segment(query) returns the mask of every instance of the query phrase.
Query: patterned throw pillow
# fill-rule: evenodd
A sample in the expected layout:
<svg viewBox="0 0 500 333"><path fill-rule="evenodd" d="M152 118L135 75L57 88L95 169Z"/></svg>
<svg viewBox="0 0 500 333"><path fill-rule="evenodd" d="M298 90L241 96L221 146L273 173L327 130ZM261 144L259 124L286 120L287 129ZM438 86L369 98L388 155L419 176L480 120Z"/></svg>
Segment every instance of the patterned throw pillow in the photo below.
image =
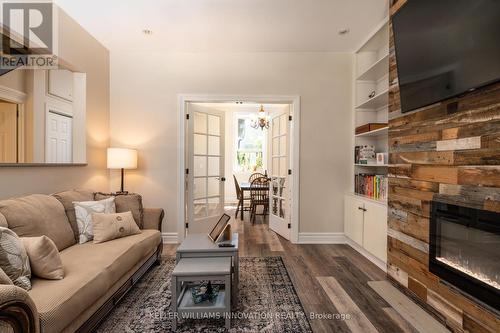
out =
<svg viewBox="0 0 500 333"><path fill-rule="evenodd" d="M15 232L7 228L0 227L0 267L15 285L27 290L31 290L31 283L30 279L31 275L31 271L28 257L22 242Z"/></svg>
<svg viewBox="0 0 500 333"><path fill-rule="evenodd" d="M110 198L98 201L72 202L75 207L75 211L77 222L79 234L79 244L85 243L93 239L92 213L99 213L112 214L116 212L115 203L115 197Z"/></svg>

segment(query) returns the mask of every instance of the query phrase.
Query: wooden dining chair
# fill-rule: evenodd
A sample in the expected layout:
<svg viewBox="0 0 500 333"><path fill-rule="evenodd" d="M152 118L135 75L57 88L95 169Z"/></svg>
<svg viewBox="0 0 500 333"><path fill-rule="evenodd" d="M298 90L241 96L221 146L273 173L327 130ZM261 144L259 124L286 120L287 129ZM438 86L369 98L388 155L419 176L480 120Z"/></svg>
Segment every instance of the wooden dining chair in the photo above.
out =
<svg viewBox="0 0 500 333"><path fill-rule="evenodd" d="M264 177L268 177L267 176L261 173L253 173L249 178L249 182L250 184L256 179Z"/></svg>
<svg viewBox="0 0 500 333"><path fill-rule="evenodd" d="M256 215L260 215L264 216L268 215L269 205L269 180L266 176L257 178L252 181L250 187L250 200L251 198L250 204L251 220L254 225L255 219ZM257 214L257 207L262 205L263 209L262 214Z"/></svg>
<svg viewBox="0 0 500 333"><path fill-rule="evenodd" d="M237 218L239 212L241 209L241 218L243 221L243 212L246 211L250 211L250 205L245 205L245 201L250 201L251 197L246 197L244 196L244 192L240 187L239 183L235 175L233 175L236 193L237 195L238 204L237 209L235 214L235 218Z"/></svg>

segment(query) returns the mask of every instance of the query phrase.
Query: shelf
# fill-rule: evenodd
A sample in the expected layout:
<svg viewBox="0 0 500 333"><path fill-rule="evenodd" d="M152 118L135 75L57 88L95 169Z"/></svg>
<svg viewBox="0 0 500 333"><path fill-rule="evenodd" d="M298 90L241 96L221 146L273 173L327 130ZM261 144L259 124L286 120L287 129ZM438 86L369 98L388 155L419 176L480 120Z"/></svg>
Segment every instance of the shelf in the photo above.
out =
<svg viewBox="0 0 500 333"><path fill-rule="evenodd" d="M362 81L376 81L380 79L384 76L388 74L389 62L389 54L386 54L386 55L377 61L372 65L364 72L360 75L358 76L357 80Z"/></svg>
<svg viewBox="0 0 500 333"><path fill-rule="evenodd" d="M363 164L355 163L354 166L365 167L387 167L390 165L386 164Z"/></svg>
<svg viewBox="0 0 500 333"><path fill-rule="evenodd" d="M381 107L389 105L388 104L388 89L387 89L382 92L367 100L356 107L356 109L377 109Z"/></svg>
<svg viewBox="0 0 500 333"><path fill-rule="evenodd" d="M205 311L209 312L214 311L226 311L228 310L225 305L225 297L226 297L224 289L219 290L218 296L213 303L207 301L197 304L195 304L193 300L191 294L190 288L185 288L182 292L177 310L180 312L199 311Z"/></svg>
<svg viewBox="0 0 500 333"><path fill-rule="evenodd" d="M387 136L388 134L388 127L384 127L379 129L355 135L355 137L372 137Z"/></svg>
<svg viewBox="0 0 500 333"><path fill-rule="evenodd" d="M387 200L384 200L374 199L370 197L360 194L352 192L349 192L348 194L357 198L371 202L382 205L383 206L387 206Z"/></svg>

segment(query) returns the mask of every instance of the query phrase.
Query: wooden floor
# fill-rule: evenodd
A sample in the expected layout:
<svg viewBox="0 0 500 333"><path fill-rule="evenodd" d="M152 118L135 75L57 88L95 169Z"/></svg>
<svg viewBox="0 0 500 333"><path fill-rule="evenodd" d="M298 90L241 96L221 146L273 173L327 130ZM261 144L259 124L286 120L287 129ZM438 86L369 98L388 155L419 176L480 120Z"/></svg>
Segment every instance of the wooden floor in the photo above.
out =
<svg viewBox="0 0 500 333"><path fill-rule="evenodd" d="M232 219L233 231L239 232L240 248L240 256L249 257L282 256L306 314L314 313L324 318L309 319L314 332L352 332L356 333L375 332L431 332L446 331L443 326L436 321L408 298L402 294L387 281L385 273L347 245L298 245L292 244L271 231L262 217L258 217L255 226L249 222L247 214L244 221ZM165 245L164 256L175 256L176 245ZM351 319L323 319L332 314L347 314ZM391 301L398 298L397 302Z"/></svg>

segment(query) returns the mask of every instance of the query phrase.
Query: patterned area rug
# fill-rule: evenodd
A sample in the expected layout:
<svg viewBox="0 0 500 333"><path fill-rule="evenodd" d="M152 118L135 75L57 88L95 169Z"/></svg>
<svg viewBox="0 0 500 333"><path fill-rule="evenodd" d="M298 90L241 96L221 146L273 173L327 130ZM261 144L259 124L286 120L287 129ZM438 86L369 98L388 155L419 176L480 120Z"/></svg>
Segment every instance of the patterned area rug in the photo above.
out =
<svg viewBox="0 0 500 333"><path fill-rule="evenodd" d="M266 257L264 258L240 258L240 283L239 302L233 310L230 332L312 332L310 325L281 257ZM97 332L107 333L124 332L130 333L147 332L171 332L171 322L172 314L170 310L171 297L170 288L170 276L175 264L175 259L166 259L158 266L153 267L124 298L97 330ZM185 319L178 322L177 332L224 332L224 319Z"/></svg>

